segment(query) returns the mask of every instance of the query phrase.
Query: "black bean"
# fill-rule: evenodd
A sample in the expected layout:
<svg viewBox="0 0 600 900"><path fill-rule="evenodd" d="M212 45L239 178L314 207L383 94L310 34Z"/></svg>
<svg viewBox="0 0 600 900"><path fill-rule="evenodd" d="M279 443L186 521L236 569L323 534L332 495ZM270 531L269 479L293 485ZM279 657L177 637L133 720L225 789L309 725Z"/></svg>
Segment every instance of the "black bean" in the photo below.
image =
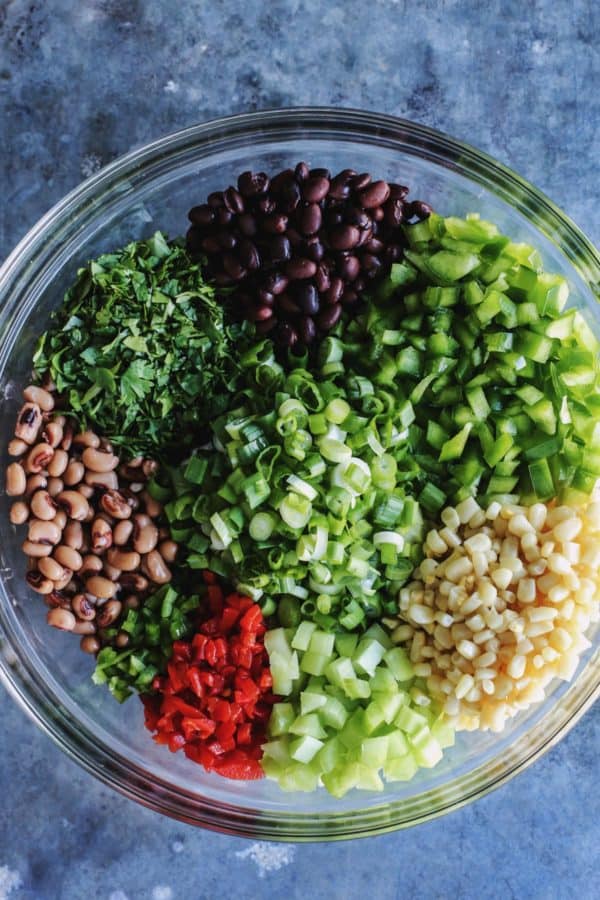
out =
<svg viewBox="0 0 600 900"><path fill-rule="evenodd" d="M294 171L294 175L296 179L300 182L304 181L310 176L310 171L308 165L304 162L299 162L296 167Z"/></svg>
<svg viewBox="0 0 600 900"><path fill-rule="evenodd" d="M291 256L291 247L289 239L284 235L278 235L270 239L266 245L269 258L273 263L282 262L288 260Z"/></svg>
<svg viewBox="0 0 600 900"><path fill-rule="evenodd" d="M331 279L330 286L325 295L325 300L328 305L331 305L339 302L344 290L345 285L341 277L337 276Z"/></svg>
<svg viewBox="0 0 600 900"><path fill-rule="evenodd" d="M314 234L320 229L322 221L322 215L320 207L317 203L310 203L300 211L297 221L300 231L308 235Z"/></svg>
<svg viewBox="0 0 600 900"><path fill-rule="evenodd" d="M233 218L233 214L228 210L224 207L216 209L216 221L219 225L223 226L227 225L231 222Z"/></svg>
<svg viewBox="0 0 600 900"><path fill-rule="evenodd" d="M271 306L274 304L274 294L270 292L263 289L259 289L258 296L259 300L262 305Z"/></svg>
<svg viewBox="0 0 600 900"><path fill-rule="evenodd" d="M385 246L384 242L382 240L373 237L367 242L364 245L365 250L372 254L380 254L383 250Z"/></svg>
<svg viewBox="0 0 600 900"><path fill-rule="evenodd" d="M384 217L384 211L382 207L377 207L371 210L371 214L375 224L376 223L383 221Z"/></svg>
<svg viewBox="0 0 600 900"><path fill-rule="evenodd" d="M358 293L362 292L366 288L366 283L365 279L360 275L353 283L353 289Z"/></svg>
<svg viewBox="0 0 600 900"><path fill-rule="evenodd" d="M208 255L220 253L221 247L218 240L216 236L211 236L204 238L201 242L201 247Z"/></svg>
<svg viewBox="0 0 600 900"><path fill-rule="evenodd" d="M311 283L303 283L297 287L294 293L295 299L302 312L309 316L315 315L319 310L319 297L316 287Z"/></svg>
<svg viewBox="0 0 600 900"><path fill-rule="evenodd" d="M241 280L245 277L246 273L245 269L237 258L237 257L230 253L224 253L223 258L223 265L226 275L235 281Z"/></svg>
<svg viewBox="0 0 600 900"><path fill-rule="evenodd" d="M224 286L226 287L230 286L234 283L236 279L231 278L227 273L223 272L217 272L214 276L215 283L220 286Z"/></svg>
<svg viewBox="0 0 600 900"><path fill-rule="evenodd" d="M329 208L325 214L325 223L327 228L332 228L343 223L344 221L344 216L343 212L339 209L335 208Z"/></svg>
<svg viewBox="0 0 600 900"><path fill-rule="evenodd" d="M390 194L390 189L387 182L380 180L372 183L359 192L358 196L360 204L366 209L371 209L382 205L388 198Z"/></svg>
<svg viewBox="0 0 600 900"><path fill-rule="evenodd" d="M250 241L246 239L241 239L238 244L237 249L237 254L239 259L243 266L249 270L257 270L260 266L260 255L255 245Z"/></svg>
<svg viewBox="0 0 600 900"><path fill-rule="evenodd" d="M404 210L404 202L400 199L390 197L384 205L384 222L391 227L397 227L402 223Z"/></svg>
<svg viewBox="0 0 600 900"><path fill-rule="evenodd" d="M421 220L425 219L429 217L433 211L432 207L428 204L423 201L416 200L412 202L411 207L411 211L413 216L415 216Z"/></svg>
<svg viewBox="0 0 600 900"><path fill-rule="evenodd" d="M330 180L331 178L331 173L329 169L325 168L315 168L310 170L310 177L321 177Z"/></svg>
<svg viewBox="0 0 600 900"><path fill-rule="evenodd" d="M304 238L296 229L292 228L288 228L286 235L288 238L292 247L297 247L304 243Z"/></svg>
<svg viewBox="0 0 600 900"><path fill-rule="evenodd" d="M271 181L270 187L270 191L275 194L279 193L285 184L292 182L294 179L294 171L291 169L286 169L277 174Z"/></svg>
<svg viewBox="0 0 600 900"><path fill-rule="evenodd" d="M358 191L362 190L370 184L372 179L369 173L361 173L363 174L356 175L351 178L350 183L353 190Z"/></svg>
<svg viewBox="0 0 600 900"><path fill-rule="evenodd" d="M231 250L235 248L237 241L235 237L231 232L225 231L219 231L215 236L217 242L220 248L224 250Z"/></svg>
<svg viewBox="0 0 600 900"><path fill-rule="evenodd" d="M328 290L330 286L330 275L328 267L322 264L318 265L314 280L318 291L322 293Z"/></svg>
<svg viewBox="0 0 600 900"><path fill-rule="evenodd" d="M278 322L277 318L273 315L270 319L264 320L256 323L256 331L260 334L266 334L273 330L277 326Z"/></svg>
<svg viewBox="0 0 600 900"><path fill-rule="evenodd" d="M355 305L358 301L359 297L356 291L351 289L347 289L344 293L341 298L341 302L342 306L346 307Z"/></svg>
<svg viewBox="0 0 600 900"><path fill-rule="evenodd" d="M356 256L350 255L341 260L338 266L339 275L346 281L354 281L358 276L360 269L360 264L359 260Z"/></svg>
<svg viewBox="0 0 600 900"><path fill-rule="evenodd" d="M300 320L299 329L299 336L301 341L305 344L311 344L316 335L316 328L313 319L309 316L305 316Z"/></svg>
<svg viewBox="0 0 600 900"><path fill-rule="evenodd" d="M273 316L273 310L268 306L260 306L255 309L252 316L255 322L265 321L269 319Z"/></svg>
<svg viewBox="0 0 600 900"><path fill-rule="evenodd" d="M396 261L400 259L402 255L402 249L400 245L396 244L389 244L385 249L383 255L387 263L391 263Z"/></svg>
<svg viewBox="0 0 600 900"><path fill-rule="evenodd" d="M326 331L332 328L338 322L341 315L342 309L341 304L337 303L327 307L316 317L316 323L320 329Z"/></svg>
<svg viewBox="0 0 600 900"><path fill-rule="evenodd" d="M210 207L215 208L224 207L224 199L222 191L213 192L207 196L207 203Z"/></svg>
<svg viewBox="0 0 600 900"><path fill-rule="evenodd" d="M360 232L354 225L339 225L330 230L328 235L329 243L332 248L336 250L349 250L356 246L360 237Z"/></svg>
<svg viewBox="0 0 600 900"><path fill-rule="evenodd" d="M257 225L256 220L252 214L244 213L238 217L237 222L238 227L242 234L248 237L254 237L257 232Z"/></svg>
<svg viewBox="0 0 600 900"><path fill-rule="evenodd" d="M230 186L223 194L225 207L232 213L239 214L244 213L244 201L242 196L234 187Z"/></svg>
<svg viewBox="0 0 600 900"><path fill-rule="evenodd" d="M306 250L306 256L310 259L317 263L321 261L323 257L325 252L325 248L321 242L317 240L317 241L308 246Z"/></svg>
<svg viewBox="0 0 600 900"><path fill-rule="evenodd" d="M366 252L361 258L361 267L365 275L369 278L375 277L381 267L381 260L376 256Z"/></svg>
<svg viewBox="0 0 600 900"><path fill-rule="evenodd" d="M302 195L305 200L310 203L316 203L323 199L328 193L330 183L327 177L320 175L312 175L302 184Z"/></svg>
<svg viewBox="0 0 600 900"><path fill-rule="evenodd" d="M277 206L275 198L270 195L261 196L255 204L256 210L264 215L269 215L276 210Z"/></svg>
<svg viewBox="0 0 600 900"><path fill-rule="evenodd" d="M399 184L391 183L389 184L390 190L390 198L396 200L396 199L403 200L407 196L409 192L409 188Z"/></svg>
<svg viewBox="0 0 600 900"><path fill-rule="evenodd" d="M299 256L288 261L286 265L286 273L289 278L301 280L302 279L312 278L316 272L316 264L311 260L300 257Z"/></svg>
<svg viewBox="0 0 600 900"><path fill-rule="evenodd" d="M301 197L300 188L296 182L291 182L283 187L280 194L279 203L279 208L286 213L291 213L298 207Z"/></svg>
<svg viewBox="0 0 600 900"><path fill-rule="evenodd" d="M354 207L352 207L346 211L345 217L345 221L357 227L361 230L364 230L372 225L372 221L368 213L361 209Z"/></svg>
<svg viewBox="0 0 600 900"><path fill-rule="evenodd" d="M276 296L286 290L290 279L280 272L273 272L267 276L263 284L264 289Z"/></svg>
<svg viewBox="0 0 600 900"><path fill-rule="evenodd" d="M266 192L269 186L270 180L264 172L254 173L250 171L246 171L239 176L238 181L238 188L243 197L250 198Z"/></svg>
<svg viewBox="0 0 600 900"><path fill-rule="evenodd" d="M261 224L264 231L268 232L270 234L282 234L286 231L288 224L288 217L281 213L275 213L265 218Z"/></svg>
<svg viewBox="0 0 600 900"><path fill-rule="evenodd" d="M208 227L214 222L214 210L207 204L203 204L195 207L189 210L188 217L192 223L201 227Z"/></svg>
<svg viewBox="0 0 600 900"><path fill-rule="evenodd" d="M277 332L277 338L280 343L286 346L292 346L297 342L298 336L296 331L291 324L284 322L279 325Z"/></svg>

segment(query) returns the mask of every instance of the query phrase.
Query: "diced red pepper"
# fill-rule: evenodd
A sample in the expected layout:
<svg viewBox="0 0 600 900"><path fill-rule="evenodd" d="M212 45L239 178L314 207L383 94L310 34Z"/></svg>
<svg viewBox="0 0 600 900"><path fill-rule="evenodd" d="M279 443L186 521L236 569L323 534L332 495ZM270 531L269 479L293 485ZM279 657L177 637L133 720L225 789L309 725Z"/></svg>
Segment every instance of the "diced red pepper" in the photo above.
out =
<svg viewBox="0 0 600 900"><path fill-rule="evenodd" d="M251 779L263 777L259 762L272 706L277 699L272 693L272 679L263 640L266 627L260 607L249 598L234 592L226 596L213 573L203 572L210 614L190 641L175 641L173 656L167 667L167 676L154 678L152 686L157 693L143 698L146 727L155 733L156 743L167 744L172 751L182 748L190 759L225 777L239 779Z"/></svg>

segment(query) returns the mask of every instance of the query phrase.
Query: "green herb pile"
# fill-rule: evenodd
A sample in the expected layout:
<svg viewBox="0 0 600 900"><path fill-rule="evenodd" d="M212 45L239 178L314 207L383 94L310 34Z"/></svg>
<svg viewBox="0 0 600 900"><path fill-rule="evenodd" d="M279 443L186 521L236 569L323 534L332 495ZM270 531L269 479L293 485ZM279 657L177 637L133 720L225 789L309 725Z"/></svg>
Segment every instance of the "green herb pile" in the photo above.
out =
<svg viewBox="0 0 600 900"><path fill-rule="evenodd" d="M48 372L64 399L65 410L77 417L82 428L92 427L133 456L140 454L166 455L171 448L189 446L202 437L204 425L227 408L229 393L238 373L237 354L234 350L248 326L227 323L223 302L215 297L214 287L205 281L200 263L192 262L182 244L157 232L151 239L132 243L117 252L103 255L80 270L73 286L69 289L50 329L41 336L34 357L35 374L40 378Z"/></svg>

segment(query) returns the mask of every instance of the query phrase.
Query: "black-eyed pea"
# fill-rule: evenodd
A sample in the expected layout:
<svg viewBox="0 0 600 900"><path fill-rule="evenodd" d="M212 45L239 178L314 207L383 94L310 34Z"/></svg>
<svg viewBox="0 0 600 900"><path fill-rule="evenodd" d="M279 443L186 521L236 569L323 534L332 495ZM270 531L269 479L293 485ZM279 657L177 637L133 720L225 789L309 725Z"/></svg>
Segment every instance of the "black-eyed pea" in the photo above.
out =
<svg viewBox="0 0 600 900"><path fill-rule="evenodd" d="M138 609L140 605L140 599L135 594L131 594L124 598L123 602L126 609Z"/></svg>
<svg viewBox="0 0 600 900"><path fill-rule="evenodd" d="M64 484L61 478L55 477L50 477L47 481L47 490L51 497L55 497L59 494L64 490Z"/></svg>
<svg viewBox="0 0 600 900"><path fill-rule="evenodd" d="M72 612L68 610L60 608L54 608L48 612L47 617L48 624L61 630L68 631L73 631L76 625L76 619Z"/></svg>
<svg viewBox="0 0 600 900"><path fill-rule="evenodd" d="M27 556L35 559L48 556L52 553L53 547L51 544L38 543L27 540L25 540L22 545L22 551Z"/></svg>
<svg viewBox="0 0 600 900"><path fill-rule="evenodd" d="M172 574L160 554L157 550L153 550L145 555L142 560L142 570L155 584L167 584L172 578Z"/></svg>
<svg viewBox="0 0 600 900"><path fill-rule="evenodd" d="M83 565L83 559L78 550L73 547L66 544L62 544L54 549L53 558L62 566L74 572L79 572Z"/></svg>
<svg viewBox="0 0 600 900"><path fill-rule="evenodd" d="M48 480L45 475L39 474L35 475L30 475L27 479L25 494L28 497L32 496L34 492L40 489L46 489L48 485Z"/></svg>
<svg viewBox="0 0 600 900"><path fill-rule="evenodd" d="M71 548L78 550L82 547L84 538L82 526L80 522L73 520L69 520L66 525L64 530L63 537L64 544Z"/></svg>
<svg viewBox="0 0 600 900"><path fill-rule="evenodd" d="M149 479L155 474L158 469L158 462L154 460L150 459L144 459L141 466L143 472L145 477Z"/></svg>
<svg viewBox="0 0 600 900"><path fill-rule="evenodd" d="M89 446L82 452L82 460L87 469L98 474L111 472L118 466L119 460L117 456L110 452L104 452Z"/></svg>
<svg viewBox="0 0 600 900"><path fill-rule="evenodd" d="M48 467L51 462L55 452L53 448L48 443L42 442L32 447L25 460L25 469L30 474L36 474L40 473Z"/></svg>
<svg viewBox="0 0 600 900"><path fill-rule="evenodd" d="M29 445L24 441L20 439L14 438L8 443L7 451L9 456L14 457L19 457L29 450Z"/></svg>
<svg viewBox="0 0 600 900"><path fill-rule="evenodd" d="M93 622L85 621L77 621L72 631L74 634L88 636L94 635L96 631L96 627Z"/></svg>
<svg viewBox="0 0 600 900"><path fill-rule="evenodd" d="M83 484L85 483L80 483L77 487L77 491L88 500L92 498L95 490L91 485Z"/></svg>
<svg viewBox="0 0 600 900"><path fill-rule="evenodd" d="M56 420L47 423L43 431L42 436L47 443L54 448L58 448L63 438L63 425Z"/></svg>
<svg viewBox="0 0 600 900"><path fill-rule="evenodd" d="M94 488L100 488L108 490L117 490L119 486L118 478L116 472L112 471L102 472L96 472L88 469L85 474L84 479L87 486Z"/></svg>
<svg viewBox="0 0 600 900"><path fill-rule="evenodd" d="M109 599L113 598L118 589L118 585L108 578L98 574L94 574L87 578L85 582L86 590L89 593L100 599Z"/></svg>
<svg viewBox="0 0 600 900"><path fill-rule="evenodd" d="M29 571L26 576L26 581L31 588L38 593L45 595L51 594L54 589L54 585L52 581L47 578L39 571Z"/></svg>
<svg viewBox="0 0 600 900"><path fill-rule="evenodd" d="M40 520L49 521L55 519L57 512L57 506L53 499L50 495L47 490L38 490L32 495L30 503L31 511L34 516Z"/></svg>
<svg viewBox="0 0 600 900"><path fill-rule="evenodd" d="M61 477L66 469L69 462L69 458L67 452L64 450L59 448L53 451L53 455L47 466L48 474L52 477ZM50 446L48 443L46 446Z"/></svg>
<svg viewBox="0 0 600 900"><path fill-rule="evenodd" d="M97 615L96 622L99 628L105 628L114 623L120 615L122 610L122 605L120 601L111 599L102 606Z"/></svg>
<svg viewBox="0 0 600 900"><path fill-rule="evenodd" d="M140 564L141 558L139 553L135 551L123 551L115 547L109 550L107 554L107 558L110 565L123 571L129 572L137 570Z"/></svg>
<svg viewBox="0 0 600 900"><path fill-rule="evenodd" d="M92 655L96 655L99 651L101 647L100 641L95 637L90 635L82 637L80 644L80 649L84 652Z"/></svg>
<svg viewBox="0 0 600 900"><path fill-rule="evenodd" d="M96 617L96 610L94 606L83 593L77 593L72 597L71 604L72 610L79 619L87 621L93 621Z"/></svg>
<svg viewBox="0 0 600 900"><path fill-rule="evenodd" d="M54 522L37 519L32 519L29 524L28 537L29 542L43 544L56 545L60 540L62 531Z"/></svg>
<svg viewBox="0 0 600 900"><path fill-rule="evenodd" d="M23 396L26 401L36 404L45 412L49 412L54 409L55 403L52 393L39 386L31 385L24 389Z"/></svg>
<svg viewBox="0 0 600 900"><path fill-rule="evenodd" d="M153 498L147 491L142 491L141 498L144 503L146 513L153 519L159 517L163 509L163 504Z"/></svg>
<svg viewBox="0 0 600 900"><path fill-rule="evenodd" d="M66 569L57 561L51 557L46 557L39 560L38 565L39 571L47 578L54 582L57 582L64 579L65 574L71 574L70 570Z"/></svg>
<svg viewBox="0 0 600 900"><path fill-rule="evenodd" d="M165 562L170 563L174 562L176 559L178 551L178 547L177 543L170 539L166 539L159 544L158 549Z"/></svg>
<svg viewBox="0 0 600 900"><path fill-rule="evenodd" d="M44 596L44 603L50 608L60 608L70 610L70 599L61 592L55 590L49 594Z"/></svg>
<svg viewBox="0 0 600 900"><path fill-rule="evenodd" d="M108 522L103 517L95 517L91 526L91 548L94 553L101 553L108 549L112 546L113 538L112 529Z"/></svg>
<svg viewBox="0 0 600 900"><path fill-rule="evenodd" d="M103 574L113 582L117 582L122 574L122 570L117 568L113 566L109 563L105 561L103 565Z"/></svg>
<svg viewBox="0 0 600 900"><path fill-rule="evenodd" d="M71 582L73 573L70 570L66 569L64 571L63 577L54 582L54 586L55 590L60 591L64 590Z"/></svg>
<svg viewBox="0 0 600 900"><path fill-rule="evenodd" d="M63 425L63 437L60 444L61 448L67 451L71 448L73 440L73 427L69 424Z"/></svg>
<svg viewBox="0 0 600 900"><path fill-rule="evenodd" d="M115 644L117 648L122 649L129 645L130 640L130 636L125 631L120 631L117 635L115 639Z"/></svg>
<svg viewBox="0 0 600 900"><path fill-rule="evenodd" d="M85 468L82 462L78 460L71 460L62 476L65 485L69 487L73 487L81 482L85 474Z"/></svg>
<svg viewBox="0 0 600 900"><path fill-rule="evenodd" d="M146 554L154 550L158 541L158 530L156 526L147 516L137 515L134 520L133 545L135 551L141 554Z"/></svg>
<svg viewBox="0 0 600 900"><path fill-rule="evenodd" d="M113 541L116 546L124 546L129 540L134 529L134 523L129 519L118 521L113 530Z"/></svg>
<svg viewBox="0 0 600 900"><path fill-rule="evenodd" d="M69 517L78 521L83 521L89 513L89 505L86 498L82 494L77 491L69 490L60 492L56 497L56 501L60 507L64 509Z"/></svg>
<svg viewBox="0 0 600 900"><path fill-rule="evenodd" d="M6 470L5 485L7 496L20 496L25 493L27 485L27 479L26 474L22 466L17 462L13 462L7 466Z"/></svg>
<svg viewBox="0 0 600 900"><path fill-rule="evenodd" d="M100 505L103 511L116 519L126 519L130 517L132 513L132 509L125 496L120 492L116 490L108 490L102 496L100 500Z"/></svg>
<svg viewBox="0 0 600 900"><path fill-rule="evenodd" d="M17 421L15 429L15 437L25 442L26 444L31 445L35 442L42 423L42 414L41 409L37 403L27 402L21 408L17 417Z"/></svg>
<svg viewBox="0 0 600 900"><path fill-rule="evenodd" d="M51 520L62 530L64 530L68 520L66 513L62 510L57 510L53 519Z"/></svg>
<svg viewBox="0 0 600 900"><path fill-rule="evenodd" d="M100 447L100 437L90 430L86 430L73 436L73 443L78 446L96 448Z"/></svg>
<svg viewBox="0 0 600 900"><path fill-rule="evenodd" d="M29 517L29 508L27 504L22 501L14 502L11 507L9 516L11 524L20 525L25 523Z"/></svg>
<svg viewBox="0 0 600 900"><path fill-rule="evenodd" d="M149 582L148 579L138 572L123 572L123 573L120 579L120 584L123 589L141 594L148 590L149 586Z"/></svg>
<svg viewBox="0 0 600 900"><path fill-rule="evenodd" d="M96 574L102 571L103 564L101 559L96 554L88 554L83 557L81 569L79 570L79 574L83 577Z"/></svg>

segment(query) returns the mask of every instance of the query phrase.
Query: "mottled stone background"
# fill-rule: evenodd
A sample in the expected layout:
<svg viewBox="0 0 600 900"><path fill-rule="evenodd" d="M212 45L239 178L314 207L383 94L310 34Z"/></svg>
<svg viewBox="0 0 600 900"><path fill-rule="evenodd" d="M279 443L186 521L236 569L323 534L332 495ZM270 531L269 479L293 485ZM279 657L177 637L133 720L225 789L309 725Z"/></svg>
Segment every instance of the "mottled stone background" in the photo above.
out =
<svg viewBox="0 0 600 900"><path fill-rule="evenodd" d="M598 169L600 140L600 5L594 0L487 0L345 0L187 0L0 0L0 259L43 212L82 179L122 153L168 131L224 113L303 104L365 107L415 119L479 146L517 170L551 196L597 243L600 238ZM519 778L471 807L411 831L353 844L288 846L260 844L200 832L155 815L109 792L71 763L2 695L0 701L0 899L193 900L275 898L409 900L506 900L592 900L600 895L598 769L600 714L592 711L557 748Z"/></svg>

